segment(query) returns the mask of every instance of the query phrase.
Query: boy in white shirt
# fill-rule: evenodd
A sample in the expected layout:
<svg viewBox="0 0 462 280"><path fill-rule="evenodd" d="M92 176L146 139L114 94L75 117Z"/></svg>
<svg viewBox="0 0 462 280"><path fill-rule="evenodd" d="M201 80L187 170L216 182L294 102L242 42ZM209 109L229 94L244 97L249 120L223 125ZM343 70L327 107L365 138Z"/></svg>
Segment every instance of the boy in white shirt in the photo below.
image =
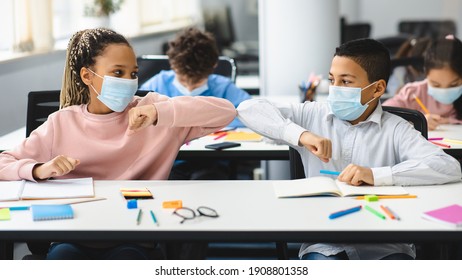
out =
<svg viewBox="0 0 462 280"><path fill-rule="evenodd" d="M390 72L390 57L387 48L378 41L371 39L360 39L345 43L336 49L329 73L330 84L328 103L312 102L289 104L273 104L266 100L256 99L245 101L238 107L238 116L245 125L257 132L270 138L281 140L295 148L301 155L306 177L318 176L321 169L341 171L337 179L352 185L409 185L442 184L461 180L462 175L459 162L428 141L406 121L399 117L383 111L379 99L385 91ZM301 259L415 259L415 250L413 244L395 243L365 244L317 243L303 243L299 255Z"/></svg>

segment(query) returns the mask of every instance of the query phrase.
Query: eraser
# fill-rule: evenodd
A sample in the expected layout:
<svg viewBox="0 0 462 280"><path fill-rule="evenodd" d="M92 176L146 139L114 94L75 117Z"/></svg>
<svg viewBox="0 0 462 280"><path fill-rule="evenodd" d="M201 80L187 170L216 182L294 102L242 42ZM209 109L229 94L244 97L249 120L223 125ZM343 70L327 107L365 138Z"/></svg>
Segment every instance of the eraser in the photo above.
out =
<svg viewBox="0 0 462 280"><path fill-rule="evenodd" d="M128 200L127 203L127 208L130 209L136 209L137 207L137 200L135 199L130 199L132 200Z"/></svg>
<svg viewBox="0 0 462 280"><path fill-rule="evenodd" d="M172 201L165 201L162 203L162 207L165 208L181 208L182 206L182 200L176 200Z"/></svg>
<svg viewBox="0 0 462 280"><path fill-rule="evenodd" d="M377 201L379 200L377 195L366 195L365 194L364 199L369 202Z"/></svg>

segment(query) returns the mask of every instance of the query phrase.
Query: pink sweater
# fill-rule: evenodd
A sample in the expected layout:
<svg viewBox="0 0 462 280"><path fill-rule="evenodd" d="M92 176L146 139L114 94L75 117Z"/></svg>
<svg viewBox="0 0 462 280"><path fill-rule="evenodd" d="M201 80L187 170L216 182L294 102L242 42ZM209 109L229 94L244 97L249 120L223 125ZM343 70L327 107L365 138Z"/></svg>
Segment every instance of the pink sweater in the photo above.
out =
<svg viewBox="0 0 462 280"><path fill-rule="evenodd" d="M120 113L115 112L104 115L92 114L87 111L87 105L70 106L52 114L44 124L32 132L30 136L14 149L0 154L0 180L19 180L24 179L33 181L32 170L35 164L47 162L60 154L80 160L80 164L72 172L59 178L92 177L97 180L158 180L167 178L174 161L181 146L188 141L206 135L227 125L236 117L236 111L232 103L224 99L212 97L191 97L187 96L171 98L155 93L150 93L144 97L135 97L126 110ZM158 120L157 124L139 131L131 135L127 135L128 129L128 112L131 107L154 104L158 112Z"/></svg>
<svg viewBox="0 0 462 280"><path fill-rule="evenodd" d="M425 113L419 105L414 98L414 94L418 97L427 108L431 114L434 114L449 118L449 122L455 124L462 123L462 120L458 120L456 117L456 112L452 104L449 105L443 104L437 101L431 96L428 93L427 80L423 80L406 84L395 96L387 100L382 104L385 106L393 106L406 108L413 109L417 110L425 114Z"/></svg>

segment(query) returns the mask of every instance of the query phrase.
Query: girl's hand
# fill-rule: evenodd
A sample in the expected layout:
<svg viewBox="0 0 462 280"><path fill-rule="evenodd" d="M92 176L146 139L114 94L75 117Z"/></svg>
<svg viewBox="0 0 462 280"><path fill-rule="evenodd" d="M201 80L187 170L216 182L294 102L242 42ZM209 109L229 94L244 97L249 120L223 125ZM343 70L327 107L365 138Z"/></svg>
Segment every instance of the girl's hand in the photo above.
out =
<svg viewBox="0 0 462 280"><path fill-rule="evenodd" d="M446 124L448 121L447 118L443 118L439 115L431 114L426 114L425 116L427 120L428 129L431 130L435 130L438 126L440 124L444 123L444 121L447 121Z"/></svg>
<svg viewBox="0 0 462 280"><path fill-rule="evenodd" d="M155 106L153 105L145 105L143 106L135 107L129 110L129 128L132 132L133 133L144 128L154 124L157 123L157 111Z"/></svg>
<svg viewBox="0 0 462 280"><path fill-rule="evenodd" d="M307 131L305 131L300 137L299 141L299 145L302 145L309 150L316 156L322 160L322 161L327 163L332 156L332 144L330 140L326 138L321 137L317 135Z"/></svg>
<svg viewBox="0 0 462 280"><path fill-rule="evenodd" d="M363 184L374 185L374 182L373 173L371 169L366 167L362 167L357 165L351 164L349 164L342 172L338 177L339 181L347 183L354 186L358 186Z"/></svg>
<svg viewBox="0 0 462 280"><path fill-rule="evenodd" d="M60 155L45 163L41 164L35 166L32 171L34 179L40 179L38 180L46 179L52 177L56 177L65 175L69 173L74 170L76 166L80 164L80 161L66 156Z"/></svg>

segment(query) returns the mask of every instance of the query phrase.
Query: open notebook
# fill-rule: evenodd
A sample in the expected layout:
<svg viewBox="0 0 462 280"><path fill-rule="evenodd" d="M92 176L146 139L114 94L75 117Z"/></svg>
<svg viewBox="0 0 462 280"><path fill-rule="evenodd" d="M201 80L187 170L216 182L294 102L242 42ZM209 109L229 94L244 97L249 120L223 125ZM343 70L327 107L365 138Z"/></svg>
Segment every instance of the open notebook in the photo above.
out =
<svg viewBox="0 0 462 280"><path fill-rule="evenodd" d="M372 195L404 195L409 193L401 186L352 186L329 177L319 176L294 180L288 180L274 181L273 184L275 193L278 198L296 197L315 196L335 196L342 197L347 196Z"/></svg>
<svg viewBox="0 0 462 280"><path fill-rule="evenodd" d="M26 181L0 181L0 201L32 200L35 199L56 199L79 198L88 198L96 196L94 193L93 178L79 178L77 179L67 179L49 180L36 182Z"/></svg>

